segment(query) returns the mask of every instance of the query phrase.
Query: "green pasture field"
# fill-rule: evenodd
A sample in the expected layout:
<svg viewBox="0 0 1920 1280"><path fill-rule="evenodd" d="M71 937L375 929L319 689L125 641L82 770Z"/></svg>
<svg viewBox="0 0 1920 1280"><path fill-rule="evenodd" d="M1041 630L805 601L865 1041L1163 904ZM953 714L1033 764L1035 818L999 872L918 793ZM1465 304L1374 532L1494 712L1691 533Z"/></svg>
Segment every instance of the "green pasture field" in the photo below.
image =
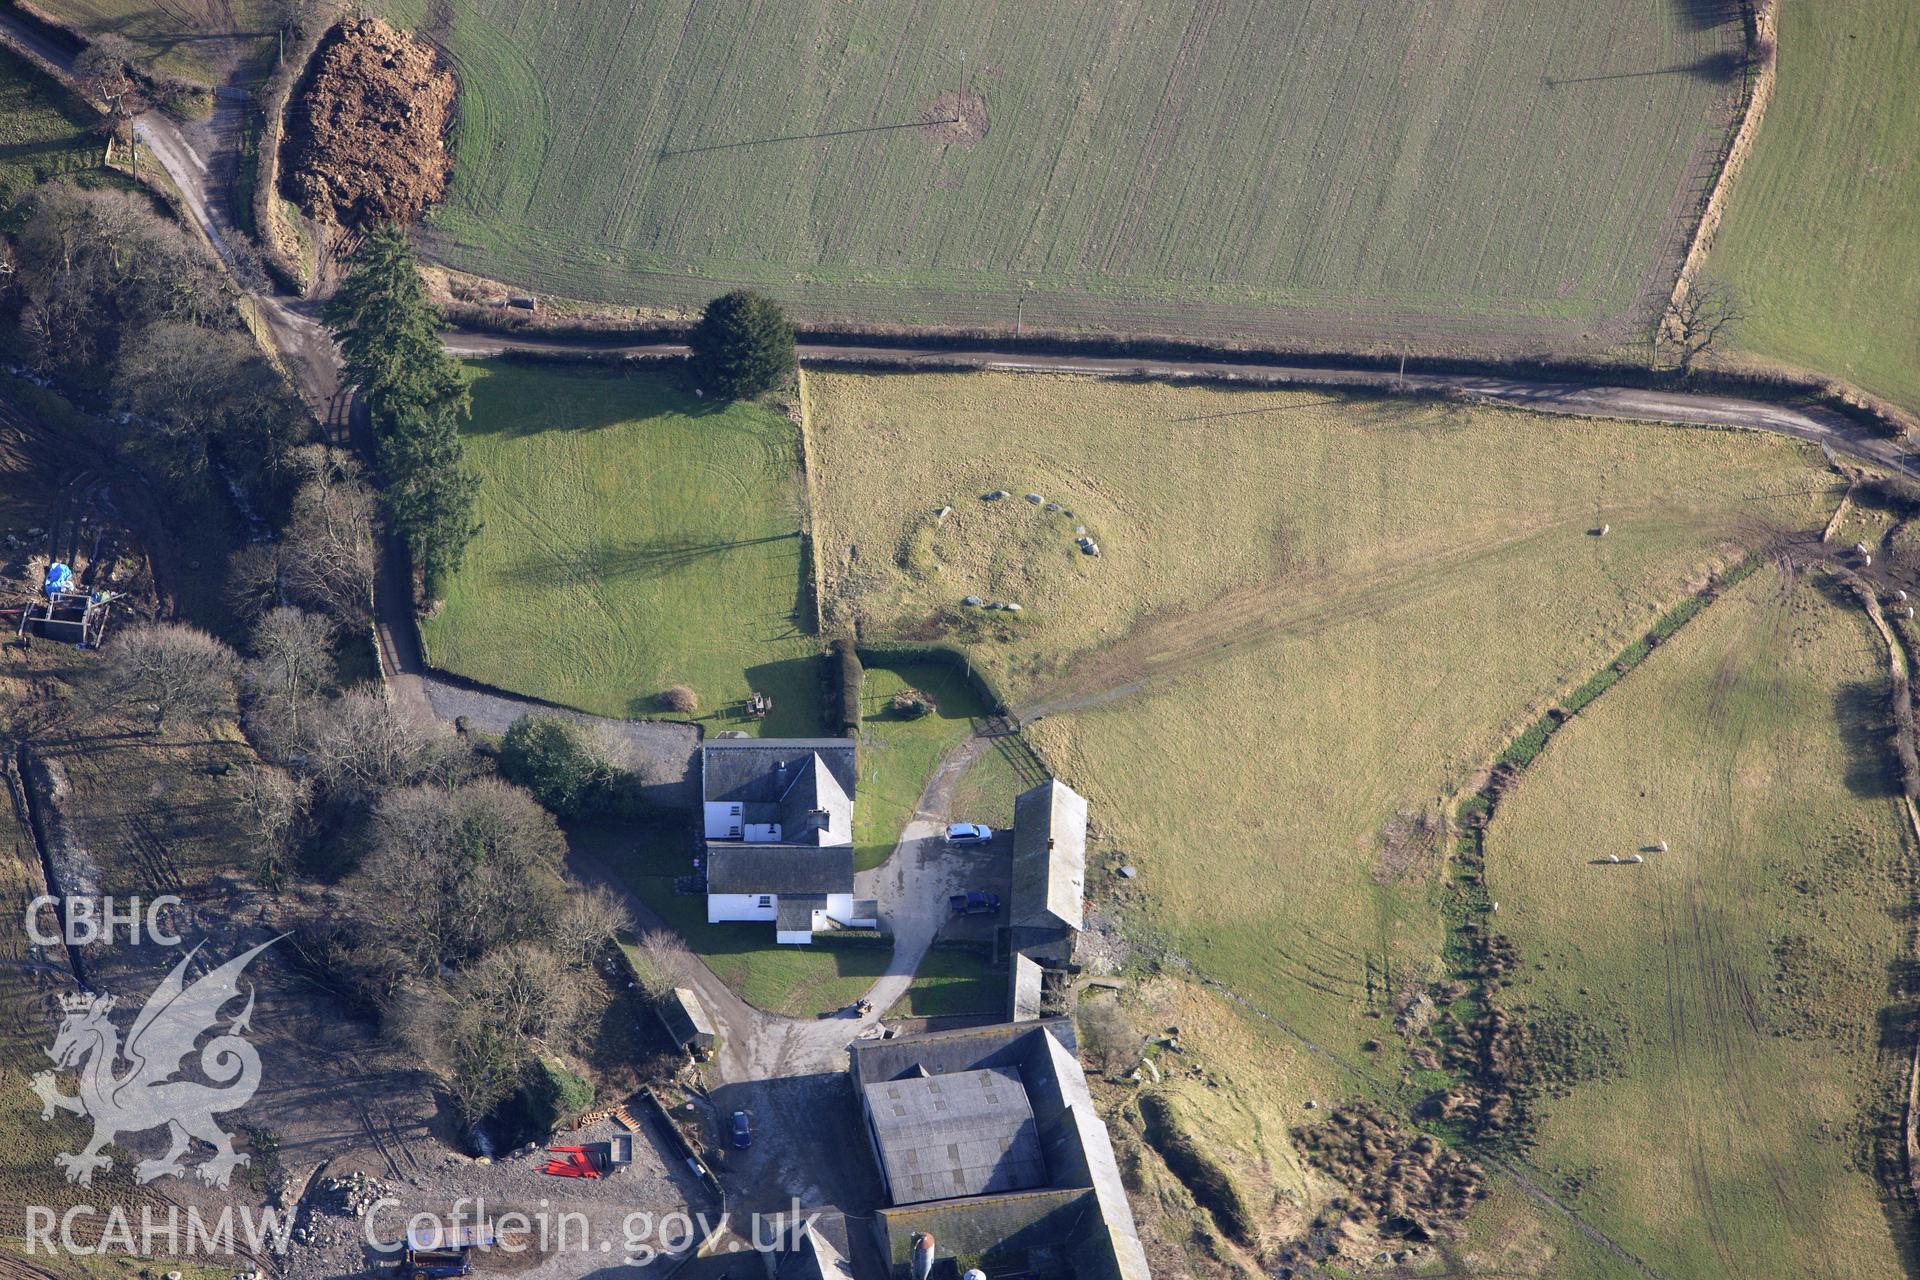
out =
<svg viewBox="0 0 1920 1280"><path fill-rule="evenodd" d="M661 691L679 684L695 690L708 731L739 729L775 736L808 736L821 730L821 645L808 633L797 428L776 410L752 403L721 404L698 399L671 375L585 366L474 362L468 365L474 416L464 436L470 461L483 480L477 511L483 527L448 585L444 605L421 625L432 663L503 689L610 716L672 715L658 705ZM753 690L772 695L775 710L763 720L746 718L741 707Z"/></svg>
<svg viewBox="0 0 1920 1280"><path fill-rule="evenodd" d="M1274 1019L1249 1022L1276 1047L1315 1045L1351 1068L1319 1083L1267 1079L1262 1054L1202 1055L1236 1077L1222 1095L1260 1098L1259 1138L1208 1139L1251 1169L1281 1170L1288 1153L1277 1126L1304 1121L1283 1099L1376 1096L1395 1109L1414 1103L1391 1033L1393 994L1443 975L1442 844L1395 834L1408 818L1446 813L1506 745L1722 569L1789 539L1817 538L1845 488L1812 447L1777 436L1547 417L1449 404L996 374L905 376L808 374L820 545L827 556L825 607L876 644L891 638L959 644L1030 721L1026 733L1044 760L1090 797L1097 833L1087 880L1144 945L1169 947ZM1629 1275L1567 1216L1530 1205L1517 1184L1502 1178L1468 1232L1515 1274ZM1012 617L957 605L967 593L1025 604ZM1296 1203L1250 1172L1249 1195ZM1084 557L1071 539L1084 524L1103 551ZM1122 861L1140 868L1133 882L1110 874Z"/></svg>
<svg viewBox="0 0 1920 1280"><path fill-rule="evenodd" d="M0 46L0 230L15 231L24 215L19 205L33 188L56 177L71 176L86 182L111 177L103 165L105 140L92 132L102 119L20 55Z"/></svg>
<svg viewBox="0 0 1920 1280"><path fill-rule="evenodd" d="M1511 1002L1581 1045L1566 1094L1547 1102L1534 1157L1583 1214L1668 1275L1894 1276L1906 1274L1873 1174L1877 1129L1897 1125L1905 1054L1880 1042L1890 980L1904 960L1914 853L1893 770L1885 648L1860 611L1815 574L1785 576L1769 565L1722 598L1561 732L1502 802L1487 833L1487 888L1500 905L1497 924L1520 948ZM1664 839L1669 852L1647 852L1640 866L1595 861L1630 854Z"/></svg>
<svg viewBox="0 0 1920 1280"><path fill-rule="evenodd" d="M678 3L387 0L380 8L445 48L462 84L453 190L431 220L429 246L445 264L566 298L683 308L737 283L763 286L809 319L1258 337L1317 346L1605 347L1672 281L1714 150L1724 142L1739 92L1733 7L1645 0L1604 5L1398 0L1362 5L1150 0L983 0L921 9L884 0Z"/></svg>
<svg viewBox="0 0 1920 1280"><path fill-rule="evenodd" d="M1920 412L1920 166L1915 159L1915 139L1920 136L1920 94L1914 91L1913 67L1920 61L1920 9L1906 0L1850 0L1846 3L1787 3L1779 6L1779 82L1708 262L1708 270L1735 289L1748 315L1736 339L1741 351L1840 377Z"/></svg>
<svg viewBox="0 0 1920 1280"><path fill-rule="evenodd" d="M275 51L274 4L265 0L121 0L33 0L36 10L90 37L113 33L130 40L142 65L157 74L174 76L212 86L219 82L234 59L251 59L253 68L268 69Z"/></svg>

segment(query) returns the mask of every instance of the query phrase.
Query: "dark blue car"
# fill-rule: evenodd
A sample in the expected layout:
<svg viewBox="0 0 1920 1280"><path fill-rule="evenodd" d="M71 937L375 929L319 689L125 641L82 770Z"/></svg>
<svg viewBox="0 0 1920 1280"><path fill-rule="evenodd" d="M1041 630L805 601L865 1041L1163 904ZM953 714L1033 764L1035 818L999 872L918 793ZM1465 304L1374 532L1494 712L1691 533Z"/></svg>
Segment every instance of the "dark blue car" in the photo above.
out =
<svg viewBox="0 0 1920 1280"><path fill-rule="evenodd" d="M744 1150L752 1145L752 1137L749 1114L745 1111L736 1111L732 1116L731 1136L733 1144L736 1148Z"/></svg>

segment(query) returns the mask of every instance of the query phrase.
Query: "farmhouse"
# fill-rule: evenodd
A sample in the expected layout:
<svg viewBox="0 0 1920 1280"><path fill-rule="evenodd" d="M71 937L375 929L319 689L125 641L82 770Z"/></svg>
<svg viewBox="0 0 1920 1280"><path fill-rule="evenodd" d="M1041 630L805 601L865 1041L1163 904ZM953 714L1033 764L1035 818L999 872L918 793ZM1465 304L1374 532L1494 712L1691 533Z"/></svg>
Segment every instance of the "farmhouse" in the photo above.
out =
<svg viewBox="0 0 1920 1280"><path fill-rule="evenodd" d="M855 745L848 739L711 739L702 748L703 823L708 922L771 921L779 943L806 944L816 931L840 927L874 927L871 906L856 915L852 839Z"/></svg>
<svg viewBox="0 0 1920 1280"><path fill-rule="evenodd" d="M939 1257L995 1256L1022 1275L1100 1280L1145 1280L1149 1273L1105 1126L1094 1111L1068 1018L919 1034L853 1044L849 1068L888 1202L873 1217L878 1246L894 1266L907 1262L915 1234L931 1234Z"/></svg>
<svg viewBox="0 0 1920 1280"><path fill-rule="evenodd" d="M1063 968L1071 962L1074 940L1083 925L1088 801L1058 779L1050 779L1016 797L1011 886L1009 945L1012 958L1008 1017L1016 1022L1040 1017L1045 970Z"/></svg>

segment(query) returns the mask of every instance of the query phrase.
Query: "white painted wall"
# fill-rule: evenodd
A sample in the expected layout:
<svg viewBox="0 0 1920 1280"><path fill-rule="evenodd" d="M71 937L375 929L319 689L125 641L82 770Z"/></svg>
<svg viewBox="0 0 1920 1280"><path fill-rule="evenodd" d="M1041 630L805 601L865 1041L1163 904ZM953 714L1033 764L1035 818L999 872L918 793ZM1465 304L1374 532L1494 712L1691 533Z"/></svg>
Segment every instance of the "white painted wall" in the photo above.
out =
<svg viewBox="0 0 1920 1280"><path fill-rule="evenodd" d="M707 839L740 839L742 833L741 804L708 801L704 803L704 834Z"/></svg>
<svg viewBox="0 0 1920 1280"><path fill-rule="evenodd" d="M707 894L708 923L739 921L773 921L777 913L777 895L713 894Z"/></svg>

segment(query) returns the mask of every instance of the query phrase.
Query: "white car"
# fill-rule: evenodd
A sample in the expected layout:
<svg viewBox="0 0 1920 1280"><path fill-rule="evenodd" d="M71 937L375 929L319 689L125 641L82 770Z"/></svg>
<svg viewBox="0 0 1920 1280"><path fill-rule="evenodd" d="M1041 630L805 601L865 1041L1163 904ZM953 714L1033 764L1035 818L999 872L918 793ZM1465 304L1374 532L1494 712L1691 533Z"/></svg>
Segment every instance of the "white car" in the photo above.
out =
<svg viewBox="0 0 1920 1280"><path fill-rule="evenodd" d="M946 830L946 841L951 844L976 844L988 842L992 839L993 829L986 825L970 823L956 823L948 826Z"/></svg>

